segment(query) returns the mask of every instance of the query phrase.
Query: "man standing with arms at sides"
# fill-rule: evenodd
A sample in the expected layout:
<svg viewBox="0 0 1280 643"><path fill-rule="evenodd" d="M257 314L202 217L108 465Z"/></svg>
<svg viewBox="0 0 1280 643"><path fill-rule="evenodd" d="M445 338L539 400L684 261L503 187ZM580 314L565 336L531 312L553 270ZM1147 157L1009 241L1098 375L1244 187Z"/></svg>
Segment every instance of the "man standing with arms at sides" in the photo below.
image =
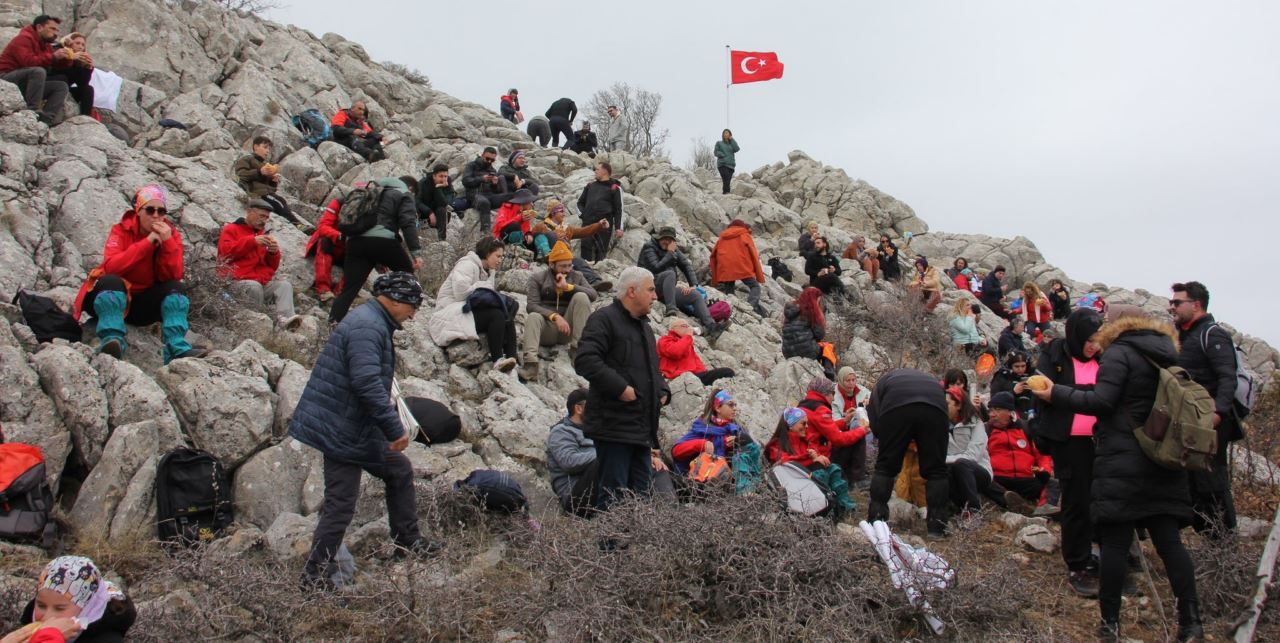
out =
<svg viewBox="0 0 1280 643"><path fill-rule="evenodd" d="M598 509L606 510L626 493L649 493L652 475L651 450L659 448L657 432L661 407L669 401L670 390L660 371L655 339L647 318L656 296L652 274L643 268L631 267L621 272L615 301L595 312L586 321L575 362L575 371L589 382L584 435L594 441L597 450L599 494L596 503Z"/></svg>

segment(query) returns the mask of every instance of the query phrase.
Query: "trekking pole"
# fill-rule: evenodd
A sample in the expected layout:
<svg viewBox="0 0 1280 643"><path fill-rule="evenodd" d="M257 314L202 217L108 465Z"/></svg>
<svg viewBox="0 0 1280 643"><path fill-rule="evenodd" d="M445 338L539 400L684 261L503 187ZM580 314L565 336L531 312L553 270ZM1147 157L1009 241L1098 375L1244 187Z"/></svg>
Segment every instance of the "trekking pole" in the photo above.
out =
<svg viewBox="0 0 1280 643"><path fill-rule="evenodd" d="M1138 557L1142 567L1145 576L1148 582L1150 592L1159 614L1163 630L1165 640L1169 640L1169 627L1168 620L1154 582L1149 565L1146 559L1140 542L1136 542L1137 546Z"/></svg>

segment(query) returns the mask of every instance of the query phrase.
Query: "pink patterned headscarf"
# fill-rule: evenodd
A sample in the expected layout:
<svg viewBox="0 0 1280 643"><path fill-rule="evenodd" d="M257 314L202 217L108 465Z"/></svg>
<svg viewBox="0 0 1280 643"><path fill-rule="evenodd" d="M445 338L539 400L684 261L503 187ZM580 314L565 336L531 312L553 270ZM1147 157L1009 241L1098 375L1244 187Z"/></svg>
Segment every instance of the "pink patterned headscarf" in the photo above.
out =
<svg viewBox="0 0 1280 643"><path fill-rule="evenodd" d="M105 611L108 602L113 598L120 598L124 595L111 583L105 580L91 559L77 556L62 556L51 561L43 571L38 584L38 590L51 590L64 596L82 609L77 618L84 627L100 619Z"/></svg>
<svg viewBox="0 0 1280 643"><path fill-rule="evenodd" d="M167 196L163 188L155 184L150 184L141 188L136 192L134 200L134 210L140 209L147 203L151 201L159 201L163 206L167 207Z"/></svg>

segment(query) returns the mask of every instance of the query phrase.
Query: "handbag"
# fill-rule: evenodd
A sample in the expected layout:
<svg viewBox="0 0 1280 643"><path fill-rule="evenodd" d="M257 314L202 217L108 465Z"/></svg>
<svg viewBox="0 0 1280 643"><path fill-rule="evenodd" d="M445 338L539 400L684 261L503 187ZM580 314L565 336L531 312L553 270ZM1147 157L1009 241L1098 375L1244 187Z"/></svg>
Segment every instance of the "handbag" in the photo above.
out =
<svg viewBox="0 0 1280 643"><path fill-rule="evenodd" d="M406 403L398 383L398 379L393 377L390 398L396 406L401 421L406 430L406 434L411 442L416 439L420 431L420 425Z"/></svg>

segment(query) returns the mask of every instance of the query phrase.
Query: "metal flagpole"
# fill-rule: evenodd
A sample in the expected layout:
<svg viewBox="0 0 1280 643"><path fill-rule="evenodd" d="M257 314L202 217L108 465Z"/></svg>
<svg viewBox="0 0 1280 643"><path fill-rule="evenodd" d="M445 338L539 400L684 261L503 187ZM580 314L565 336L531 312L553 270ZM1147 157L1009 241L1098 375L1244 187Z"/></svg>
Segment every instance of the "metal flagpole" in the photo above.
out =
<svg viewBox="0 0 1280 643"><path fill-rule="evenodd" d="M726 113L725 128L730 128L730 112L729 97L731 82L731 65L732 67L730 46L726 44L726 65L725 69L726 73Z"/></svg>

